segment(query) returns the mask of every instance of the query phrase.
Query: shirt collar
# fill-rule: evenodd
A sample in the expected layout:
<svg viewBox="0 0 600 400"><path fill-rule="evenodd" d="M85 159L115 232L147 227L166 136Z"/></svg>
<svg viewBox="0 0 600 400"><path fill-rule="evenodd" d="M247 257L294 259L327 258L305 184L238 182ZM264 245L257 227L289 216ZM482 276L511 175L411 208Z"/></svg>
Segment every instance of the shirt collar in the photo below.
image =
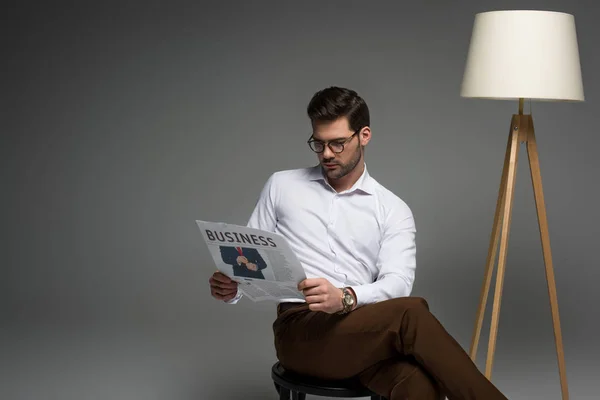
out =
<svg viewBox="0 0 600 400"><path fill-rule="evenodd" d="M374 187L373 180L368 172L367 167L365 162L364 166L364 170L362 174L352 187L343 193L350 193L359 190L367 194L372 195L374 192ZM326 184L329 185L324 175L322 168L320 164L319 164L310 169L309 174L309 179L313 181L322 181Z"/></svg>

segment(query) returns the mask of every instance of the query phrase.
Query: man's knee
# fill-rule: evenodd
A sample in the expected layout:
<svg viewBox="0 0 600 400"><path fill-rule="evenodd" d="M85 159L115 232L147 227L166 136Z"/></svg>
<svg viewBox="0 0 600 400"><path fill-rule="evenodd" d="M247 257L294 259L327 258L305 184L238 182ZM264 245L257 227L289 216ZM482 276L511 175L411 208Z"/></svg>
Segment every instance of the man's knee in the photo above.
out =
<svg viewBox="0 0 600 400"><path fill-rule="evenodd" d="M400 308L404 310L412 309L413 310L425 310L429 311L429 306L427 301L422 297L413 296L411 297L403 297L392 299L391 301L395 306Z"/></svg>

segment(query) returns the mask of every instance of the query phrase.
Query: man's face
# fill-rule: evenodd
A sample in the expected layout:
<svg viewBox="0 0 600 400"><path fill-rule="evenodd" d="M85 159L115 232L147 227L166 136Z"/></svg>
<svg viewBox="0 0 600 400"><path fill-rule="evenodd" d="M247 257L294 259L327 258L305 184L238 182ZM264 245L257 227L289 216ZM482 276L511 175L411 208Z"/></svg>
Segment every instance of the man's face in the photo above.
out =
<svg viewBox="0 0 600 400"><path fill-rule="evenodd" d="M334 121L315 122L313 125L313 134L312 139L318 143L325 143L324 152L317 153L319 161L327 177L331 179L339 179L345 176L349 173L358 165L362 158L362 148L369 139L364 137L364 131L368 132L368 128L364 128L360 132L356 133L350 129L347 118L341 118ZM343 151L339 153L333 152L328 143L334 148L343 146Z"/></svg>

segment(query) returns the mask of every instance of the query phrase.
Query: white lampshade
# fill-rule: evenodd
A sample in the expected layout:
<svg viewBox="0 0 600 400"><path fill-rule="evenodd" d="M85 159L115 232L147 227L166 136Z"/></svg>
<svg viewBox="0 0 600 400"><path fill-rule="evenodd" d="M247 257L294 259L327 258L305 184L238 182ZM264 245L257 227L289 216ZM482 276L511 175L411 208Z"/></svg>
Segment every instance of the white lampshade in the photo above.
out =
<svg viewBox="0 0 600 400"><path fill-rule="evenodd" d="M505 99L525 99L559 101L584 101L584 96L576 31L574 17L569 14L559 12L523 10L513 11L493 11L476 14L462 84L461 96L472 98Z"/></svg>

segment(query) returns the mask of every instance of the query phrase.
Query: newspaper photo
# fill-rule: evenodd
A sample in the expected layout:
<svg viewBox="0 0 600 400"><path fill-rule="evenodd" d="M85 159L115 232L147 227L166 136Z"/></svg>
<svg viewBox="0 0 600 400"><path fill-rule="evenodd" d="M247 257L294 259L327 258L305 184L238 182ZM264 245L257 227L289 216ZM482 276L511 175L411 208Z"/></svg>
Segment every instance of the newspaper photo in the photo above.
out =
<svg viewBox="0 0 600 400"><path fill-rule="evenodd" d="M198 226L214 262L214 266L221 272L239 284L238 289L246 296L253 301L278 301L284 299L295 299L304 300L304 296L297 288L298 283L307 278L300 262L284 237L278 234L242 226L224 223L195 220Z"/></svg>

